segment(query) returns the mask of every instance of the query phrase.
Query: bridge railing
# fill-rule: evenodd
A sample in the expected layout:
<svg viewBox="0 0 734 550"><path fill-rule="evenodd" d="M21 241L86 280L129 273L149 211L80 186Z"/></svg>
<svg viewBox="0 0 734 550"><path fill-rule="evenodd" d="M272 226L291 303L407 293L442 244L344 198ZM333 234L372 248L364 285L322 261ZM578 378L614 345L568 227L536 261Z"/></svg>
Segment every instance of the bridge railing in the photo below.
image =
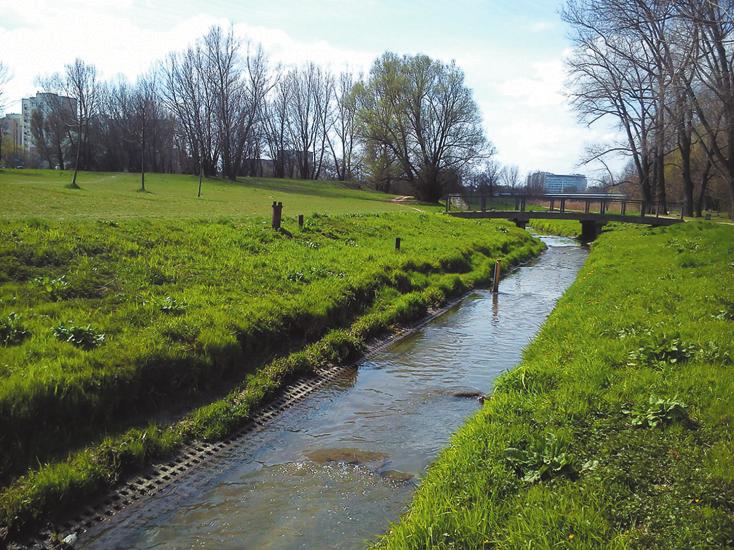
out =
<svg viewBox="0 0 734 550"><path fill-rule="evenodd" d="M562 214L566 213L597 214L608 216L671 217L682 217L683 209L680 203L656 201L648 202L638 199L631 199L623 195L601 194L517 194L503 193L495 194L468 192L460 194L449 194L445 200L446 212L522 212L541 211Z"/></svg>

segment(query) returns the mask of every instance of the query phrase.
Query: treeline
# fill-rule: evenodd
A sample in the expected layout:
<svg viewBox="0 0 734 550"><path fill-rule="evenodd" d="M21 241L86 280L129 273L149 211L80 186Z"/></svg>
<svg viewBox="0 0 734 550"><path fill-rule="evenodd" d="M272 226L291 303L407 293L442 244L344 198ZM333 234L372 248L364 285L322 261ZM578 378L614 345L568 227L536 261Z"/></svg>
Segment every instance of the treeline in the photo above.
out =
<svg viewBox="0 0 734 550"><path fill-rule="evenodd" d="M242 42L231 32L215 26L186 50L172 53L132 84L124 80L101 81L95 67L77 59L61 73L38 79L44 91L76 99L76 106L64 99L52 98L48 109L36 109L31 124L39 160L52 167L115 171L175 171L234 179L241 176L293 177L307 179L369 180L379 190L392 191L399 182L411 188L420 199L434 201L492 152L482 127L479 111L460 69L453 63L442 63L424 55L402 56L386 53L375 61L367 77L348 71L334 73L313 63L291 68L274 67L260 46Z"/></svg>
<svg viewBox="0 0 734 550"><path fill-rule="evenodd" d="M658 204L665 210L671 192L681 195L686 215L700 214L712 185L720 185L730 213L734 217L734 43L734 0L568 0L561 17L571 26L576 47L568 62L572 100L582 120L590 124L609 117L617 121L624 137L621 141L597 145L589 150L587 161L602 160L609 154L623 154L631 160L626 180L633 181L649 205Z"/></svg>

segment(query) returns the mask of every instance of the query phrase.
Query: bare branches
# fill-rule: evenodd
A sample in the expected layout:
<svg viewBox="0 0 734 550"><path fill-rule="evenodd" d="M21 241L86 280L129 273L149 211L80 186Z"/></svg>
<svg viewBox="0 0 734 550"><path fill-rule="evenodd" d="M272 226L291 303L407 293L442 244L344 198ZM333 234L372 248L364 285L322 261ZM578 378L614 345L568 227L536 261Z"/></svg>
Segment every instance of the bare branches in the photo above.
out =
<svg viewBox="0 0 734 550"><path fill-rule="evenodd" d="M682 1L618 0L569 0L561 16L573 29L576 48L568 63L571 76L572 101L581 119L591 125L607 117L615 118L626 137L625 154L632 157L643 196L647 201L654 197L664 205L666 198L666 157L673 150L680 158L679 166L683 183L683 197L688 215L694 211L694 186L691 159L695 144L693 136L708 135L707 150L720 171L729 182L730 198L734 205L734 126L734 25L732 21L733 0ZM592 158L600 160L609 152L620 152L618 147L610 147Z"/></svg>

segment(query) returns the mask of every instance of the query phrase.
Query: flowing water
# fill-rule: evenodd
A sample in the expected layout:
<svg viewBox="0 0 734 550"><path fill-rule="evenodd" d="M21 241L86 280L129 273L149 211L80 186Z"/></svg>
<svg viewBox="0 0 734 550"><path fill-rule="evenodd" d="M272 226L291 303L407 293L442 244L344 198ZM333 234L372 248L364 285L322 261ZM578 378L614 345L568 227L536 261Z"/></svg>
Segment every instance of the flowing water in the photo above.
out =
<svg viewBox="0 0 734 550"><path fill-rule="evenodd" d="M520 268L502 281L498 296L485 291L474 292L462 302L412 335L370 356L346 376L317 391L276 418L267 428L223 453L207 468L202 468L148 500L124 510L110 521L101 523L79 539L80 548L361 548L381 533L405 510L425 469L448 442L451 434L481 405L474 395L491 391L495 377L519 363L523 348L529 343L564 291L573 281L587 254L574 240L544 236L548 250L531 264Z"/></svg>

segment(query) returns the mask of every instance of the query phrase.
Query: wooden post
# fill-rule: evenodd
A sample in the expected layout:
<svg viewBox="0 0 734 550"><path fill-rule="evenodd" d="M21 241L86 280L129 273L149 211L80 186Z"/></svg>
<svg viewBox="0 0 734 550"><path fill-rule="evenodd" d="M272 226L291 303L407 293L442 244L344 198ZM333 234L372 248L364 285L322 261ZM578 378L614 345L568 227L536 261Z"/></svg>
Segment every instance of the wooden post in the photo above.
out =
<svg viewBox="0 0 734 550"><path fill-rule="evenodd" d="M300 229L303 229L304 223L304 216L303 214L299 214L298 219L298 224Z"/></svg>
<svg viewBox="0 0 734 550"><path fill-rule="evenodd" d="M552 212L554 210L555 200L556 199L550 199L550 205L549 210Z"/></svg>
<svg viewBox="0 0 734 550"><path fill-rule="evenodd" d="M450 209L450 195L447 195L446 199L445 210L448 213Z"/></svg>
<svg viewBox="0 0 734 550"><path fill-rule="evenodd" d="M646 209L646 203L643 199L640 204L640 216L644 218L645 217Z"/></svg>
<svg viewBox="0 0 734 550"><path fill-rule="evenodd" d="M567 199L564 198L560 199L560 211L561 213L565 213L565 204L566 200Z"/></svg>
<svg viewBox="0 0 734 550"><path fill-rule="evenodd" d="M494 271L492 290L493 293L498 293L499 284L501 273L501 260L496 260Z"/></svg>
<svg viewBox="0 0 734 550"><path fill-rule="evenodd" d="M585 204L584 213L587 214L589 213L590 207L590 200L588 199L586 199Z"/></svg>
<svg viewBox="0 0 734 550"><path fill-rule="evenodd" d="M278 231L281 227L282 211L283 206L282 202L276 202L274 201L272 205L272 228Z"/></svg>
<svg viewBox="0 0 734 550"><path fill-rule="evenodd" d="M400 251L401 247L401 239L400 237L396 237L395 242L395 249L396 251Z"/></svg>
<svg viewBox="0 0 734 550"><path fill-rule="evenodd" d="M520 210L523 212L526 210L526 198L524 197L521 198Z"/></svg>
<svg viewBox="0 0 734 550"><path fill-rule="evenodd" d="M626 212L626 201L624 200L622 200L621 205L621 215L624 216L625 216Z"/></svg>

